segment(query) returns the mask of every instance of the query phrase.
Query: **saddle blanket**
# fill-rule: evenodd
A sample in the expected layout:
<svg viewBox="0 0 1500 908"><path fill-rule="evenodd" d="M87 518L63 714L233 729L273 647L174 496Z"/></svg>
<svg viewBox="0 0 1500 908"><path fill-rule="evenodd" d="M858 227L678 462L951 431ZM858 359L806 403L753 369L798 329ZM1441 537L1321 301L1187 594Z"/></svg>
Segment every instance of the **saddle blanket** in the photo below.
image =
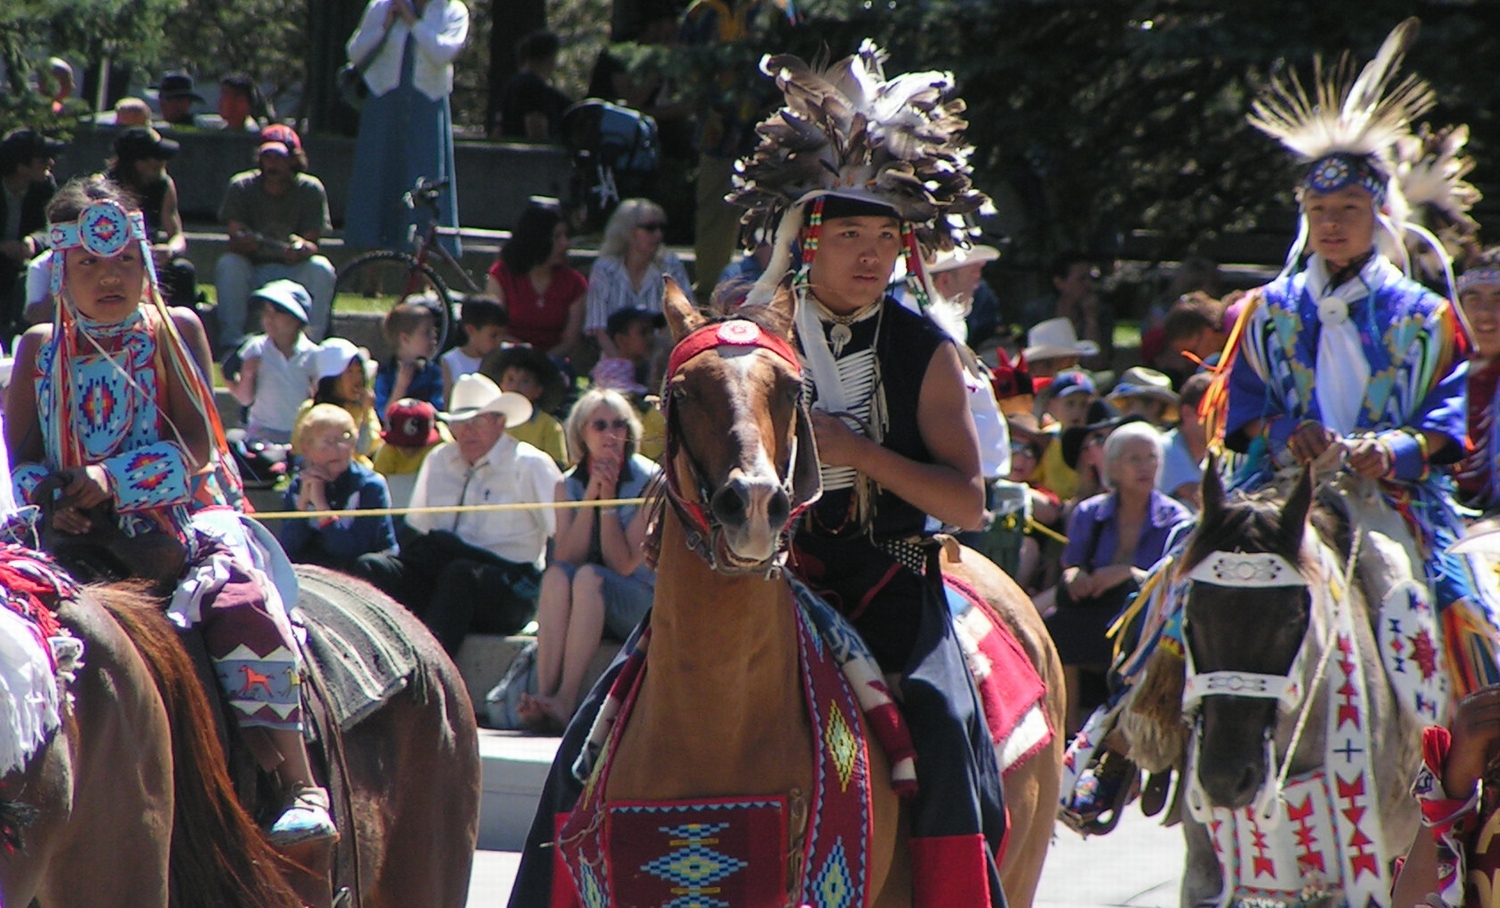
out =
<svg viewBox="0 0 1500 908"><path fill-rule="evenodd" d="M69 681L81 660L83 643L60 627L53 606L58 600L75 596L78 590L72 580L44 554L8 542L0 546L0 776L23 768L60 726L64 689L58 680Z"/></svg>
<svg viewBox="0 0 1500 908"><path fill-rule="evenodd" d="M402 607L382 597L356 595L347 588L347 579L327 571L305 568L297 571L301 591L298 604L291 617L295 626L306 631L304 647L320 670L333 720L343 732L355 726L409 684L418 664L418 654L386 609Z"/></svg>
<svg viewBox="0 0 1500 908"><path fill-rule="evenodd" d="M997 753L1001 772L1007 774L1050 743L1055 733L1044 711L1045 686L1031 661L1003 620L975 590L953 577L944 576L945 590L956 633L975 683Z"/></svg>

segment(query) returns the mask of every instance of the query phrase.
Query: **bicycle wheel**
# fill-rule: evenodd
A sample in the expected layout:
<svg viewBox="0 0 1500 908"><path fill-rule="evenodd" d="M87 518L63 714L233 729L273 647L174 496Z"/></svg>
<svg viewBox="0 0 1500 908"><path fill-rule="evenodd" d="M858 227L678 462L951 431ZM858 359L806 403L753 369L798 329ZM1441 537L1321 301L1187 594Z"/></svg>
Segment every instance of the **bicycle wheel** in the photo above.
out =
<svg viewBox="0 0 1500 908"><path fill-rule="evenodd" d="M383 315L399 304L405 302L421 303L432 307L438 318L437 325L441 351L447 348L453 319L453 302L447 285L431 266L418 261L407 253L389 250L378 250L361 255L344 266L337 275L328 333L332 334L332 312L371 312Z"/></svg>

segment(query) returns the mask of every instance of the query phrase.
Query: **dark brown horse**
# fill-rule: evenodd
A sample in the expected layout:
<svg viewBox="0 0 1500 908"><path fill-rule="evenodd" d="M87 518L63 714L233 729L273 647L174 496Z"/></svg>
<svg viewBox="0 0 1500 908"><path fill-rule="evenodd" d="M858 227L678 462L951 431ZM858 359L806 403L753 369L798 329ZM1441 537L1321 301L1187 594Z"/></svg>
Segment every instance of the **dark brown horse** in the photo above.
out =
<svg viewBox="0 0 1500 908"><path fill-rule="evenodd" d="M607 748L608 778L597 772L585 792L601 787L600 810L631 809L632 804L727 799L787 803L785 838L772 849L793 857L782 866L773 861L746 871L756 880L776 881L755 905L802 904L802 888L818 867L803 869L801 856L819 818L808 814L817 769L815 741L828 733L814 721L804 700L799 663L798 608L789 584L769 570L783 550L790 521L817 483L811 428L799 409L801 382L787 342L792 302L784 292L751 322L732 320L713 326L669 285L664 307L678 346L669 382L668 507L663 509L649 651L627 721ZM1062 746L1057 740L1005 779L1005 795L1015 823L1003 871L1006 890L1018 893L1015 904L1029 904L1051 836ZM887 757L877 745L868 750L870 842L863 875L854 882L872 907L914 904L905 809L893 790ZM990 601L1048 683L1061 679L1055 651L1026 595L978 554L965 550L945 563ZM592 807L581 807L558 833L565 854L591 836ZM601 846L614 868L639 863L615 850L635 846L615 839ZM580 885L591 892L596 882L591 870L580 870ZM1044 702L1053 723L1061 718L1056 696ZM855 710L850 720L868 732L865 716Z"/></svg>
<svg viewBox="0 0 1500 908"><path fill-rule="evenodd" d="M457 671L421 623L366 584L321 569L299 568L305 603L336 601L333 591L375 602L416 649L418 666L401 691L344 733L329 759L346 783L334 806L342 840L332 849L298 851L292 861L275 853L236 798L208 698L190 656L156 600L122 587L91 586L75 601L62 602L59 618L86 646L83 663L70 687L72 705L62 728L25 768L0 782L0 824L16 847L0 854L0 903L25 906L35 897L44 908L71 906L271 908L330 905L337 891L348 888L350 908L391 908L414 905L462 908L466 900L478 822L479 764L473 708Z"/></svg>

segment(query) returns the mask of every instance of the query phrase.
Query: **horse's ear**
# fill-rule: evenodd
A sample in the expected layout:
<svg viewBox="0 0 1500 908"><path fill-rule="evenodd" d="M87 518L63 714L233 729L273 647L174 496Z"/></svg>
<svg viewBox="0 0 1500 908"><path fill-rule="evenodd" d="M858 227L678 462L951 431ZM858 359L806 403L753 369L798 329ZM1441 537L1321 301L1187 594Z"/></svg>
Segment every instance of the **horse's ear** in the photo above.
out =
<svg viewBox="0 0 1500 908"><path fill-rule="evenodd" d="M1304 468L1283 507L1280 524L1280 532L1284 550L1293 553L1300 551L1311 506L1313 494L1312 472L1310 465Z"/></svg>
<svg viewBox="0 0 1500 908"><path fill-rule="evenodd" d="M706 318L696 310L679 285L670 276L664 276L665 287L663 309L674 342L679 341L694 330L706 323Z"/></svg>
<svg viewBox="0 0 1500 908"><path fill-rule="evenodd" d="M784 281L778 288L762 312L762 317L768 327L784 338L791 339L795 314L796 298L789 281Z"/></svg>
<svg viewBox="0 0 1500 908"><path fill-rule="evenodd" d="M1217 453L1210 452L1205 466L1200 489L1202 508L1200 523L1206 525L1214 523L1222 513L1224 498L1224 491L1220 468L1220 461Z"/></svg>

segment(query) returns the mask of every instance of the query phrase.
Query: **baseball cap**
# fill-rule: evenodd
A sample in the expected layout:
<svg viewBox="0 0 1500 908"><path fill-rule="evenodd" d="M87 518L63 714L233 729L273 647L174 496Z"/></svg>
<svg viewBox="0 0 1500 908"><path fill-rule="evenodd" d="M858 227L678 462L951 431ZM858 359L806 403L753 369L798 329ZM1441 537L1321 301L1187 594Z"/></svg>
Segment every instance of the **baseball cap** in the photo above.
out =
<svg viewBox="0 0 1500 908"><path fill-rule="evenodd" d="M294 316L304 325L308 323L308 309L311 305L310 295L303 285L295 281L287 279L279 279L268 282L251 294L251 300L261 300L273 305Z"/></svg>
<svg viewBox="0 0 1500 908"><path fill-rule="evenodd" d="M22 164L37 158L54 157L67 147L67 143L47 137L35 130L28 128L20 128L8 132L0 142L0 164Z"/></svg>
<svg viewBox="0 0 1500 908"><path fill-rule="evenodd" d="M180 143L164 137L154 128L141 126L129 128L120 133L115 142L115 152L122 164L148 159L169 160L177 154L180 149Z"/></svg>
<svg viewBox="0 0 1500 908"><path fill-rule="evenodd" d="M595 387L639 394L645 394L648 389L637 380L635 364L627 359L615 357L605 357L600 359L591 372L591 377Z"/></svg>
<svg viewBox="0 0 1500 908"><path fill-rule="evenodd" d="M1082 371L1069 370L1056 375L1048 388L1048 396L1053 399L1081 393L1093 396L1097 394L1097 388L1091 377Z"/></svg>
<svg viewBox="0 0 1500 908"><path fill-rule="evenodd" d="M319 378L327 378L340 375L347 369L349 364L361 351L354 343L342 337L329 337L322 342L315 357Z"/></svg>
<svg viewBox="0 0 1500 908"><path fill-rule="evenodd" d="M390 427L380 434L385 442L401 447L422 447L438 443L442 439L436 425L437 410L430 402L412 398L402 398L391 405L387 412L387 422Z"/></svg>
<svg viewBox="0 0 1500 908"><path fill-rule="evenodd" d="M289 156L291 153L288 147L284 142L276 141L268 141L260 144L257 149L257 156L272 153L280 155L284 157Z"/></svg>
<svg viewBox="0 0 1500 908"><path fill-rule="evenodd" d="M259 137L262 144L271 143L280 143L292 152L301 151L302 145L299 134L289 125L278 123L274 123L262 128Z"/></svg>

